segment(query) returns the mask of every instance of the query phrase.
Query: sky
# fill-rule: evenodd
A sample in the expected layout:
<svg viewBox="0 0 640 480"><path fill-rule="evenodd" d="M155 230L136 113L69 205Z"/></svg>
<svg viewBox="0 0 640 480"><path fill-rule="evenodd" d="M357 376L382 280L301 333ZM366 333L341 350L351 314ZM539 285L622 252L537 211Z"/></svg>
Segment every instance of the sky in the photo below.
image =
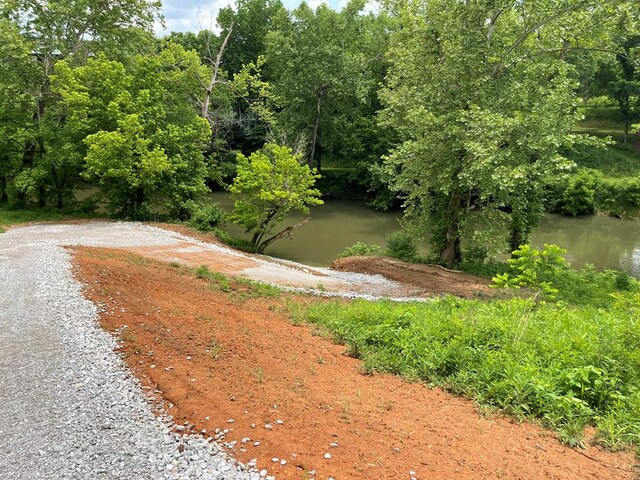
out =
<svg viewBox="0 0 640 480"><path fill-rule="evenodd" d="M156 34L161 35L165 35L172 31L198 31L204 29L209 29L217 31L215 20L220 9L233 4L233 0L163 0L163 11L165 19L166 28L163 29L159 22L155 27ZM284 5L289 9L295 8L302 0L283 0ZM326 3L335 8L341 8L345 0L326 0ZM313 8L324 2L323 0L307 0L307 3Z"/></svg>

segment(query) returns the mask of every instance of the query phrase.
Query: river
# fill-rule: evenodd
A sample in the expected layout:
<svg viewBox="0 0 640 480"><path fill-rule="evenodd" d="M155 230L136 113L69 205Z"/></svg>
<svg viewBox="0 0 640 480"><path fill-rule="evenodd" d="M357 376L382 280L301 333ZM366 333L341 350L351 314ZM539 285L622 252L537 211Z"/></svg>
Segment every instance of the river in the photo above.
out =
<svg viewBox="0 0 640 480"><path fill-rule="evenodd" d="M385 239L388 234L399 229L400 212L380 212L372 210L362 203L333 200L312 209L310 216L312 220L294 232L294 238L279 240L266 249L267 254L316 266L328 266L346 247L358 242L385 246ZM574 267L580 267L590 262L598 269L610 268L624 270L640 278L640 220L623 220L601 216L593 216L573 218L547 214L532 235L532 244L541 246L545 243L554 243L568 250L567 258ZM230 210L232 205L227 193L217 192L212 195L214 200L221 204L225 209ZM293 224L305 219L306 215L292 214L287 218L287 224ZM243 236L241 230L229 224L227 229L236 236Z"/></svg>

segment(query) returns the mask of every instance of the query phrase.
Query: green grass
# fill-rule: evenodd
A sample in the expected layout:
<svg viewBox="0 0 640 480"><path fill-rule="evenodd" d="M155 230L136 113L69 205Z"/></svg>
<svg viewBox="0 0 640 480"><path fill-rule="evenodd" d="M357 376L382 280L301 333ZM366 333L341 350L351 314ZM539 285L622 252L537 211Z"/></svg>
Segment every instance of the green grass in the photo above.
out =
<svg viewBox="0 0 640 480"><path fill-rule="evenodd" d="M269 284L237 277L229 277L219 272L212 272L205 264L194 270L196 277L208 280L210 287L216 290L232 294L236 297L243 300L251 298L255 298L274 297L279 296L283 291L279 288Z"/></svg>
<svg viewBox="0 0 640 480"><path fill-rule="evenodd" d="M577 133L585 133L600 137L610 137L617 142L604 148L583 147L568 155L570 159L576 162L579 167L596 169L601 171L605 176L616 177L635 176L640 174L640 149L638 144L639 138L635 134L630 135L629 144L623 144L624 132L624 124L612 113L610 118L588 118L584 120L573 130Z"/></svg>
<svg viewBox="0 0 640 480"><path fill-rule="evenodd" d="M607 310L590 305L572 306L565 302L532 306L530 300L518 298L496 301L465 300L453 297L445 297L423 304L399 304L386 301L372 302L359 300L346 304L342 302L318 303L309 307L306 320L329 331L338 342L348 345L350 354L363 360L363 370L393 373L409 379L439 385L452 392L475 399L479 404L498 409L517 418L536 419L556 431L564 442L574 446L581 442L584 427L591 424L597 428L597 440L611 449L640 444L640 294L621 291Z"/></svg>
<svg viewBox="0 0 640 480"><path fill-rule="evenodd" d="M616 178L640 175L640 151L637 147L620 144L616 144L603 148L580 148L576 151L568 153L568 157L576 163L578 167L585 168L589 168L601 171L605 176Z"/></svg>
<svg viewBox="0 0 640 480"><path fill-rule="evenodd" d="M18 224L41 221L56 221L74 218L79 218L80 214L61 211L57 210L35 209L11 209L0 204L0 233L4 232L3 226L5 227Z"/></svg>

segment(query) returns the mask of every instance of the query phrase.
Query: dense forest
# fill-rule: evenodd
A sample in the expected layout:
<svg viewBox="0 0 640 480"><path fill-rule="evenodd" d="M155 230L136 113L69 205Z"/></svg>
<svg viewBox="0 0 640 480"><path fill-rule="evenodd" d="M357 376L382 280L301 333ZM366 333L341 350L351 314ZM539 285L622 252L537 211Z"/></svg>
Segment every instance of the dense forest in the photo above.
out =
<svg viewBox="0 0 640 480"><path fill-rule="evenodd" d="M304 3L290 12L279 0L239 0L236 6L219 11L217 29L155 37L152 26L162 18L160 1L2 0L0 10L0 203L15 208L37 207L92 212L101 207L117 218L144 219L152 217L217 223L221 213L206 200L210 189L229 189L237 202L231 219L251 232L258 251L280 236L271 226L286 213L321 203L320 197L364 199L374 208L405 208L404 228L427 241L441 263L451 266L463 261L462 239L469 238L483 245L492 238L501 250L515 250L525 242L545 211L576 215L601 211L620 216L635 215L640 207L636 124L640 122L640 6L631 0L544 0L535 2L498 0L390 0L372 11L363 0L352 0L339 12L323 4L314 10ZM621 125L620 131L605 128L610 124Z"/></svg>

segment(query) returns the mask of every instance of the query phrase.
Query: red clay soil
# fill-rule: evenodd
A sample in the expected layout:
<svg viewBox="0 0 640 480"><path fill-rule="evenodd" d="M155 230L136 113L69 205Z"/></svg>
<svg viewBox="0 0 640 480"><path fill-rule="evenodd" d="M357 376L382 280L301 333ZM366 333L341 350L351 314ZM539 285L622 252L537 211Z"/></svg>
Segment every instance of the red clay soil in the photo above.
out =
<svg viewBox="0 0 640 480"><path fill-rule="evenodd" d="M418 287L422 294L450 294L468 298L483 296L494 296L496 291L489 288L491 282L487 279L460 272L445 269L436 265L412 264L388 257L372 256L357 256L338 259L331 264L332 269L343 271L372 274L379 274L397 282Z"/></svg>
<svg viewBox="0 0 640 480"><path fill-rule="evenodd" d="M517 424L505 418L481 416L471 402L419 384L411 384L391 375L361 375L359 361L344 355L345 348L314 334L314 327L292 325L284 312L284 298L252 298L247 300L212 289L206 281L195 278L191 270L154 262L114 250L76 249L75 268L77 276L88 285L85 295L96 303L108 306L101 319L104 328L120 335L125 358L133 373L149 388L160 391L160 400L178 423L189 422L198 430L232 429L225 441L239 441L231 453L241 461L257 458L258 469L266 469L278 479L303 479L314 469L318 479L454 479L633 479L634 457L631 453L609 453L592 446L576 451L561 445L550 432L529 423ZM284 466L271 460L276 457L287 461ZM311 301L297 296L288 301Z"/></svg>

